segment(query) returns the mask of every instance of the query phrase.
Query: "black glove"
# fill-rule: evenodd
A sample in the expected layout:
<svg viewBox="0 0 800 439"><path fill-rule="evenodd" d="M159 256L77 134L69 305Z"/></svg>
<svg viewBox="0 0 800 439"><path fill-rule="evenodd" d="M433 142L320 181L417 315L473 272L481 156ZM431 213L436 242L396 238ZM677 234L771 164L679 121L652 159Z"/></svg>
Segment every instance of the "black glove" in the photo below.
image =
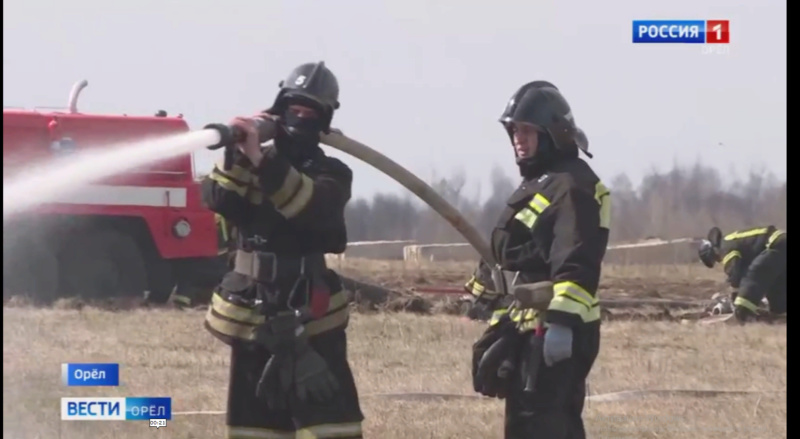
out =
<svg viewBox="0 0 800 439"><path fill-rule="evenodd" d="M515 369L512 355L519 337L514 324L505 315L498 324L489 327L482 337L473 345L472 372L474 390L483 395L502 399L506 397L509 375Z"/></svg>
<svg viewBox="0 0 800 439"><path fill-rule="evenodd" d="M264 325L256 329L256 340L273 354L265 367L257 389L258 394L269 402L271 394L282 394L294 390L298 398L303 401L312 400L323 403L333 397L339 388L336 378L330 371L324 359L309 346L307 333L295 313L285 313L272 318Z"/></svg>
<svg viewBox="0 0 800 439"><path fill-rule="evenodd" d="M335 396L339 389L339 383L329 369L325 360L307 344L302 344L296 349L294 359L281 369L281 381L285 384L293 379L296 396L302 401L313 401L319 403L327 402Z"/></svg>
<svg viewBox="0 0 800 439"><path fill-rule="evenodd" d="M745 324L743 323L751 322L757 320L758 316L756 313L747 308L743 306L734 306L734 316L736 320L740 323Z"/></svg>

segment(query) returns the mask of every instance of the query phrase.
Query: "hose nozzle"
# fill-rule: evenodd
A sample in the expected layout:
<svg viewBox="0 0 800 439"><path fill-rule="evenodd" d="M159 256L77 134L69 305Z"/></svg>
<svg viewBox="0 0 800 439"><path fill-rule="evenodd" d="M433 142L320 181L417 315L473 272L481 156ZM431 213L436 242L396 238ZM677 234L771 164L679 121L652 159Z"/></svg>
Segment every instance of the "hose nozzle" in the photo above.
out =
<svg viewBox="0 0 800 439"><path fill-rule="evenodd" d="M231 147L237 143L243 142L246 138L246 132L240 128L226 124L216 123L205 125L204 129L210 129L216 131L219 135L220 139L218 143L206 147L210 150L216 150L225 147ZM275 137L277 126L276 122L272 119L268 117L257 117L251 118L256 124L256 128L258 132L259 143L267 142Z"/></svg>
<svg viewBox="0 0 800 439"><path fill-rule="evenodd" d="M220 123L212 123L203 127L203 129L216 131L219 135L219 142L213 145L207 146L207 149L211 150L215 150L230 146L231 146L245 139L245 133L240 128Z"/></svg>

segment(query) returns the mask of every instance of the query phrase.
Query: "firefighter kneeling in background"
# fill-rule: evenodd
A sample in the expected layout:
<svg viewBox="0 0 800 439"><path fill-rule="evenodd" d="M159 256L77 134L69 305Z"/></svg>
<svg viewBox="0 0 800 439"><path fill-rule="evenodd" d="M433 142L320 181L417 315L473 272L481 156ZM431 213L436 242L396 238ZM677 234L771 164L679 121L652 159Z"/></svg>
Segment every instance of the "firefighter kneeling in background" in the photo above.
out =
<svg viewBox="0 0 800 439"><path fill-rule="evenodd" d="M233 260L232 256L235 250L235 228L221 215L215 212L215 220L218 238L218 254L217 258L192 259L180 261L175 266L177 281L175 289L170 298L171 304L180 309L193 306L203 298L198 296L205 295L219 284L224 275L231 269Z"/></svg>
<svg viewBox="0 0 800 439"><path fill-rule="evenodd" d="M723 237L721 230L715 226L710 230L706 239L700 245L699 256L704 265L712 269L716 263L721 262L729 284L733 290L732 295L735 319L743 323L754 320L758 317L758 306L764 297L767 298L770 314L779 315L786 313L787 277L786 257L787 241L786 232L770 225L746 230L736 231Z"/></svg>
<svg viewBox="0 0 800 439"><path fill-rule="evenodd" d="M202 184L205 203L237 226L238 236L234 270L226 275L214 293L205 321L206 329L232 348L227 413L227 438L361 438L363 414L347 356L346 328L349 320L348 298L338 275L325 264L324 253L343 254L347 242L344 209L351 196L352 172L343 162L325 155L319 145L320 133L329 130L334 111L338 106L338 84L334 74L321 63L299 65L283 83L273 107L260 116L277 122L274 144L261 148L252 118L236 118L231 124L247 133L245 143L237 145L231 169L216 166Z"/></svg>
<svg viewBox="0 0 800 439"><path fill-rule="evenodd" d="M577 439L586 437L582 417L587 377L599 352L600 334L600 310L597 295L601 267L608 241L610 217L610 194L588 164L579 157L579 149L589 155L587 138L575 124L569 105L556 87L546 81L536 81L525 85L514 94L500 119L511 140L523 180L509 199L491 235L491 250L507 278L516 273L514 306L496 310L485 333L473 346L473 385L476 392L505 400L505 438ZM500 290L492 281L491 268L483 260L466 288L477 296L476 301L492 308Z"/></svg>

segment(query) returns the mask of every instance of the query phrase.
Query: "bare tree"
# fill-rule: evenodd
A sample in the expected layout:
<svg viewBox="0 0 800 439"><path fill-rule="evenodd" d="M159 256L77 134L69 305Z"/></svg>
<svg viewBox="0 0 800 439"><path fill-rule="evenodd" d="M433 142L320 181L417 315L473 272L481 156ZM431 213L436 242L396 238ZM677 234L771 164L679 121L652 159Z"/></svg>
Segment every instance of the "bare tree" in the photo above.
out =
<svg viewBox="0 0 800 439"><path fill-rule="evenodd" d="M696 237L704 236L711 226L719 226L724 231L766 224L786 228L786 181L780 181L764 169L753 168L745 179L736 179L725 186L717 170L699 163L686 167L676 165L670 170L663 173L653 169L636 188L624 173L608 180L612 195L612 241L627 241L650 237L674 238L691 236ZM451 226L428 207L407 195L403 197L378 193L369 201L361 199L351 201L347 207L349 240L416 239L422 242L462 242L463 238ZM430 184L442 196L465 214L469 220L487 234L494 225L507 198L517 185L520 177L506 174L498 167L491 171L489 193L483 198L480 193L471 199L466 196L464 189L469 181L463 169L446 178L432 177Z"/></svg>

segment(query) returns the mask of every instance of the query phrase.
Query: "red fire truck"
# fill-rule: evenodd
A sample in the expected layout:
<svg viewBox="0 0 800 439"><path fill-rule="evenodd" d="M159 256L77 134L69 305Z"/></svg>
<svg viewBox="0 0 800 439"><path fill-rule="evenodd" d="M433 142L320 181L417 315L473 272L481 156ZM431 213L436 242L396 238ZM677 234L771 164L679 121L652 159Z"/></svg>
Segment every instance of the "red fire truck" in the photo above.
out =
<svg viewBox="0 0 800 439"><path fill-rule="evenodd" d="M3 294L27 294L46 301L59 297L78 296L95 298L113 295L140 296L147 294L152 301L165 302L183 273L191 273L192 263L205 264L218 256L218 241L214 214L203 206L190 153L92 183L78 191L64 194L53 201L3 220ZM77 97L88 83L83 81L72 88L67 111L3 109L3 161L4 181L24 172L35 172L38 164L78 149L99 148L116 143L134 141L155 135L187 132L189 128L182 116L170 117L162 110L154 116L103 115L79 113L77 109Z"/></svg>

